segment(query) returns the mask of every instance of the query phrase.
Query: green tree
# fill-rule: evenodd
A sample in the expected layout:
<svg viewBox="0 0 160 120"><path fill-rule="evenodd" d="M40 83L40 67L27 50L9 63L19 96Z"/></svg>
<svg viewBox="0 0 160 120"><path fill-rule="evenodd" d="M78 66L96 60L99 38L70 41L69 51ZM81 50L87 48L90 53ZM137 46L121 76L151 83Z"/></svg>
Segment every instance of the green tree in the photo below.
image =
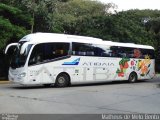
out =
<svg viewBox="0 0 160 120"><path fill-rule="evenodd" d="M89 18L90 19L94 16L103 16L110 15L109 13L109 9L114 9L115 5L110 3L108 4L103 4L99 2L95 1L87 0L70 0L66 2L57 2L56 6L55 7L55 12L53 12L52 17L52 23L53 23L51 27L52 27L52 32L59 32L71 34L80 34L78 30L81 29L79 23L85 19L85 18Z"/></svg>
<svg viewBox="0 0 160 120"><path fill-rule="evenodd" d="M145 25L148 32L152 33L153 34L155 39L154 46L156 49L156 56L159 60L160 58L160 17L155 17L157 18L152 18L147 21Z"/></svg>
<svg viewBox="0 0 160 120"><path fill-rule="evenodd" d="M109 9L111 9L115 7L115 5L110 3L108 4L103 4L99 2L95 1L87 0L9 0L3 0L3 2L12 6L15 6L19 8L24 11L26 11L30 14L32 14L32 19L33 19L32 23L31 32L57 32L74 34L78 34L76 30L77 30L79 26L77 22L78 21L83 20L83 18L87 17L104 15L108 15L109 13Z"/></svg>
<svg viewBox="0 0 160 120"><path fill-rule="evenodd" d="M12 42L18 41L18 39L19 39L23 36L28 33L28 29L31 25L32 20L30 16L19 9L14 7L12 7L8 5L0 3L0 15L1 13L0 20L0 30L1 28L0 32L1 36L0 37L0 49L4 48L4 47L7 43Z"/></svg>
<svg viewBox="0 0 160 120"><path fill-rule="evenodd" d="M52 14L55 8L56 2L59 0L11 0L9 3L8 0L5 0L8 2L4 2L12 6L17 7L22 10L28 12L32 17L32 21L30 29L31 34L32 32L36 32L39 31L44 32L48 32L50 27L50 21L49 17L51 12Z"/></svg>

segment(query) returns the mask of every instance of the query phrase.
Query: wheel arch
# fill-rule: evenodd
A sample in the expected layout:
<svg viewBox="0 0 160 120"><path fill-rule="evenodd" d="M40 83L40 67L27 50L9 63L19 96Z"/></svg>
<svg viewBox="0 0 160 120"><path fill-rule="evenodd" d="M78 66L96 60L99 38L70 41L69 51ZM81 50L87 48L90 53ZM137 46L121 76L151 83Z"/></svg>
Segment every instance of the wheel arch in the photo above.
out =
<svg viewBox="0 0 160 120"><path fill-rule="evenodd" d="M59 73L56 77L57 80L58 76L59 76L63 74L67 75L69 79L70 84L71 83L71 79L70 75L66 72L63 72Z"/></svg>
<svg viewBox="0 0 160 120"><path fill-rule="evenodd" d="M138 75L136 71L132 71L132 73L131 71L128 77L128 79L131 74L135 74L137 78L138 81Z"/></svg>
<svg viewBox="0 0 160 120"><path fill-rule="evenodd" d="M128 81L131 83L133 83L137 81L138 80L138 76L137 72L133 71L129 74L128 79ZM130 77L134 75L135 77L135 81L132 81L131 82Z"/></svg>

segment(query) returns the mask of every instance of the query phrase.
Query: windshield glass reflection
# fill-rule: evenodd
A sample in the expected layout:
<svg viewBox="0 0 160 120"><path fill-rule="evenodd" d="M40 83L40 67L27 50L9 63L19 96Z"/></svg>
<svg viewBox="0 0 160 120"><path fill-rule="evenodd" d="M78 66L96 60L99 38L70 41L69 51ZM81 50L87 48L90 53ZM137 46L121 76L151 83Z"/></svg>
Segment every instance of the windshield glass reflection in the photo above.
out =
<svg viewBox="0 0 160 120"><path fill-rule="evenodd" d="M15 68L14 69L16 68L23 67L25 64L27 57L32 46L30 43L26 48L26 49L23 54L20 54L20 49L21 51L22 45L26 42L22 42L20 43L19 44L14 51L13 58L12 56L11 63L11 68Z"/></svg>

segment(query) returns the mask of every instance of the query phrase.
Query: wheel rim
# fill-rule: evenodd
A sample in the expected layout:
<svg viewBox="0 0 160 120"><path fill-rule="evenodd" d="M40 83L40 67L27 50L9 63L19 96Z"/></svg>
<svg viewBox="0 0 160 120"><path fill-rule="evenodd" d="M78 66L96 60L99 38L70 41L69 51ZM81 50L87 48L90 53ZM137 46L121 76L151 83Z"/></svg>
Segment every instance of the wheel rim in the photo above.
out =
<svg viewBox="0 0 160 120"><path fill-rule="evenodd" d="M133 74L131 74L130 77L130 81L134 82L136 79L135 75Z"/></svg>
<svg viewBox="0 0 160 120"><path fill-rule="evenodd" d="M64 77L60 77L58 80L58 83L63 84L65 83L65 78Z"/></svg>

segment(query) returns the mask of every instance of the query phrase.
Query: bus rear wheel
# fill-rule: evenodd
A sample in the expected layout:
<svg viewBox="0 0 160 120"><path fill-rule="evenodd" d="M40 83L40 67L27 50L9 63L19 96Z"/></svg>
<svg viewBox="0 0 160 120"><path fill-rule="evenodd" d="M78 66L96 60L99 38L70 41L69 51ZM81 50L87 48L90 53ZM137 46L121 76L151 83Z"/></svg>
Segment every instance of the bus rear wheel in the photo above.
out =
<svg viewBox="0 0 160 120"><path fill-rule="evenodd" d="M57 87L65 87L69 86L70 80L69 81L69 76L67 74L63 73L59 75L58 76L56 80L55 85Z"/></svg>
<svg viewBox="0 0 160 120"><path fill-rule="evenodd" d="M129 76L128 82L129 81L130 83L134 83L137 82L137 74L134 72L132 72Z"/></svg>

